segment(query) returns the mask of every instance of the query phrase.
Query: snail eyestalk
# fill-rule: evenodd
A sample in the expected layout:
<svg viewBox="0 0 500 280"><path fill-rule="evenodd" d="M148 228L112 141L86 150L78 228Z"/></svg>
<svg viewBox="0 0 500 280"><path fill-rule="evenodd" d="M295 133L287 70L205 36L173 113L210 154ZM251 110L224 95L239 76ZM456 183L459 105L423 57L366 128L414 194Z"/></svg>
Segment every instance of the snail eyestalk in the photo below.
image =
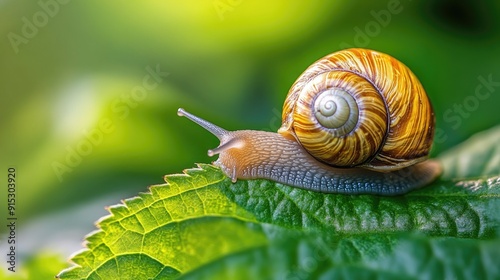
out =
<svg viewBox="0 0 500 280"><path fill-rule="evenodd" d="M211 133L217 137L221 141L220 145L216 148L208 150L207 154L211 157L227 150L234 148L241 148L244 143L236 138L230 138L226 137L230 134L230 132L214 124L192 114L186 111L182 108L178 108L177 115L186 117Z"/></svg>
<svg viewBox="0 0 500 280"><path fill-rule="evenodd" d="M222 141L222 137L228 133L228 131L214 124L194 115L186 111L182 108L179 108L177 112L178 117L179 116L183 116L189 119L203 128L211 133L215 136L220 140Z"/></svg>

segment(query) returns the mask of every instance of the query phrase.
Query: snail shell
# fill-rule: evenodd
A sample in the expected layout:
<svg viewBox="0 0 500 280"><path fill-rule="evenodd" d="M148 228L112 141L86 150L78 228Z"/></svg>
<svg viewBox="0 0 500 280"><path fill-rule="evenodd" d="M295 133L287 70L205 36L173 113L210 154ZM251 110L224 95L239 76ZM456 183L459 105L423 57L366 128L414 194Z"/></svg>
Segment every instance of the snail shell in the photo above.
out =
<svg viewBox="0 0 500 280"><path fill-rule="evenodd" d="M290 90L283 107L282 125L277 133L247 130L227 131L179 108L178 114L189 118L217 136L221 142L220 146L207 152L211 156L219 153L219 159L215 162L234 182L239 178L244 179L263 178L298 187L323 192L333 192L354 194L365 193L388 195L401 194L429 183L439 176L441 168L436 161L426 160L432 143L435 119L431 104L422 86L414 74L403 64L389 55L366 49L348 49L331 54L315 62L299 77Z"/></svg>
<svg viewBox="0 0 500 280"><path fill-rule="evenodd" d="M420 82L408 67L389 55L365 49L350 49L331 54L321 59L309 67L298 79L292 87L286 99L282 113L283 123L278 132L296 138L308 152L316 158L332 166L349 167L361 165L366 168L384 171L399 169L409 166L426 159L431 147L434 131L435 117L429 100Z"/></svg>

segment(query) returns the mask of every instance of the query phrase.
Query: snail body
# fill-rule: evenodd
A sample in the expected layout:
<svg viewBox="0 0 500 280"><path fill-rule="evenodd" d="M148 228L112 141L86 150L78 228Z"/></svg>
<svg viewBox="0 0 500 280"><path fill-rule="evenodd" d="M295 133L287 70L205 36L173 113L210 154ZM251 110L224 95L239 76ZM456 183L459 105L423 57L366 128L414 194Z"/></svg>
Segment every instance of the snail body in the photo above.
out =
<svg viewBox="0 0 500 280"><path fill-rule="evenodd" d="M422 86L414 74L403 64L389 55L366 49L348 49L331 54L312 64L291 87L283 106L282 125L277 133L250 130L228 131L180 109L178 114L189 118L218 137L221 143L217 148L207 152L210 156L220 154L215 164L234 182L238 179L265 178L289 185L320 192L354 194L367 193L385 195L397 195L428 184L440 175L442 169L436 161L426 160L432 143L435 122L432 107Z"/></svg>

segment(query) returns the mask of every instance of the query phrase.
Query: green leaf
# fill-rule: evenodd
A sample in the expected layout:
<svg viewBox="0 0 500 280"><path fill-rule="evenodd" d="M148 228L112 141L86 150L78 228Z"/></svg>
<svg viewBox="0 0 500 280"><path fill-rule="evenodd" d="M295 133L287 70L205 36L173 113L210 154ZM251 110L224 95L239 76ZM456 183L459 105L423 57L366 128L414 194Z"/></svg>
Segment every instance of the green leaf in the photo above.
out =
<svg viewBox="0 0 500 280"><path fill-rule="evenodd" d="M474 147L481 147L481 151L490 150L490 156L478 167L468 173L473 179L457 181L449 178L466 174L453 171L428 187L398 197L386 197L367 195L322 194L291 187L264 180L241 180L234 184L212 165L200 164L198 168L186 170L184 175L166 175L166 184L152 186L148 192L109 208L111 214L98 222L99 230L87 236L87 249L77 253L72 260L76 265L61 272L58 276L63 279L157 279L182 278L193 279L320 278L378 278L399 279L403 276L415 278L499 278L500 271L496 262L500 257L499 219L500 207L500 177L482 175L492 175L488 160L495 160L500 152L497 141L490 141L499 130L493 130L482 137L475 137L465 143L460 154L454 153L455 158L467 157ZM441 160L446 170L456 168L445 155Z"/></svg>
<svg viewBox="0 0 500 280"><path fill-rule="evenodd" d="M500 175L500 126L496 126L490 130L475 134L468 140L444 153L440 156L440 160L445 167L443 176L441 177L448 179L476 177L479 176L496 176Z"/></svg>
<svg viewBox="0 0 500 280"><path fill-rule="evenodd" d="M498 279L500 275L500 270L497 265L500 254L500 241L494 240L482 241L444 237L430 237L415 235L394 235L378 234L367 236L357 236L334 239L323 234L315 236L300 236L279 241L264 247L255 248L243 253L230 255L206 266L183 275L182 279L343 279L481 279Z"/></svg>

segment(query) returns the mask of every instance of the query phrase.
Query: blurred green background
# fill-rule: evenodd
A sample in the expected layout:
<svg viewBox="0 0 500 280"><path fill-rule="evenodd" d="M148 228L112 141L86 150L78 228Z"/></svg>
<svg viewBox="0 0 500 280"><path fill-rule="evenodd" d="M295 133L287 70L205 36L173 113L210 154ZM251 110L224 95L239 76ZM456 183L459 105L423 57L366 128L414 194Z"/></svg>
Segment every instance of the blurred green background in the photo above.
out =
<svg viewBox="0 0 500 280"><path fill-rule="evenodd" d="M2 177L6 183L7 167L17 168L17 213L21 232L36 239L38 232L46 232L47 237L64 236L79 246L84 233L94 230L93 221L105 214L104 207L147 190L147 186L163 182L163 175L180 172L198 162L211 162L206 150L218 145L217 139L190 122L176 115L177 108L182 107L227 129L256 129L274 131L279 127L281 107L288 89L305 68L324 55L348 47L365 47L388 53L402 61L414 71L426 89L435 109L437 128L433 157L461 142L476 132L487 129L499 123L500 83L500 1L412 1L408 0L360 1L275 1L216 0L204 1L143 1L139 2L46 0L34 1L0 1L0 109L0 142ZM29 252L48 249L25 243L21 249ZM6 214L6 209L0 209L2 219ZM1 189L5 198L6 188Z"/></svg>

